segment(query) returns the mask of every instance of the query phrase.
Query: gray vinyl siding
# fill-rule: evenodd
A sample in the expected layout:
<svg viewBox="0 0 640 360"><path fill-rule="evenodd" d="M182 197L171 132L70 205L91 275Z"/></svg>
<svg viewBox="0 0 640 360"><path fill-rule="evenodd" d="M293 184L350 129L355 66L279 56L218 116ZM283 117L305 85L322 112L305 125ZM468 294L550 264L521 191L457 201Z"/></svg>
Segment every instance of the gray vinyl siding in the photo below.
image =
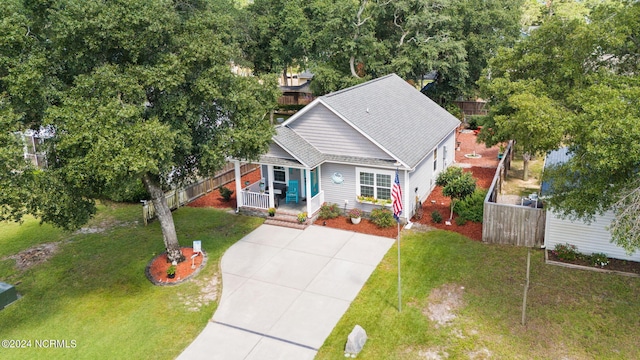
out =
<svg viewBox="0 0 640 360"><path fill-rule="evenodd" d="M356 166L332 163L324 163L321 169L321 180L322 188L325 194L325 202L338 204L342 210L345 208L345 200L349 201L346 207L347 210L356 207L368 213L372 210L381 206L378 205L364 204L357 202L357 189ZM344 182L341 184L335 184L332 180L332 175L337 172L343 175ZM404 192L404 172L400 171L399 176L399 180ZM404 208L407 208L406 203Z"/></svg>
<svg viewBox="0 0 640 360"><path fill-rule="evenodd" d="M440 145L439 153L442 160L444 160L443 165L445 167L441 167L441 171L455 162L455 129L449 135ZM446 158L442 158L445 151L446 147Z"/></svg>
<svg viewBox="0 0 640 360"><path fill-rule="evenodd" d="M433 167L434 155L432 151L417 167L414 172L410 173L411 198L408 200L413 201L417 195L421 201L425 201L435 186L435 181L439 173L454 162L455 152L455 131L452 131L450 135L445 138L438 146L437 154L438 158L437 166L435 172ZM416 187L418 187L418 193L414 192Z"/></svg>
<svg viewBox="0 0 640 360"><path fill-rule="evenodd" d="M326 154L343 155L381 159L393 159L372 142L341 119L322 104L318 103L310 109L302 116L288 126L322 153Z"/></svg>
<svg viewBox="0 0 640 360"><path fill-rule="evenodd" d="M575 245L579 252L586 254L597 253L604 253L609 257L623 260L640 261L640 252L636 251L632 255L628 255L625 250L611 242L611 236L609 232L606 228L610 223L613 218L613 212L607 212L601 216L596 216L596 219L590 224L580 221L572 221L560 218L549 210L546 217L545 238L545 245L547 249L553 250L556 244L563 244L567 243Z"/></svg>
<svg viewBox="0 0 640 360"><path fill-rule="evenodd" d="M410 191L412 196L409 198L415 200L416 195L419 197L420 201L424 201L430 193L435 182L435 178L433 178L433 152L430 156L426 157L417 167L415 171L409 174L411 190ZM414 192L416 187L418 188L418 193Z"/></svg>
<svg viewBox="0 0 640 360"><path fill-rule="evenodd" d="M264 155L271 157L289 159L294 159L294 157L277 144L273 143L271 143L268 152Z"/></svg>

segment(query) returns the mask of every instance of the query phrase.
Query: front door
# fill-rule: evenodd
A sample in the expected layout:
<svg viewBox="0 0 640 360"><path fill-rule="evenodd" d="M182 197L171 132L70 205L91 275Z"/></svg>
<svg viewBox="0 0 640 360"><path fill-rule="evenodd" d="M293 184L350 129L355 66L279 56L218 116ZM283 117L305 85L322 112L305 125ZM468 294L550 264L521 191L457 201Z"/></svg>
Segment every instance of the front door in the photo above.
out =
<svg viewBox="0 0 640 360"><path fill-rule="evenodd" d="M318 194L319 190L318 173L318 169L317 167L311 170L310 169L311 177L311 197L313 197Z"/></svg>

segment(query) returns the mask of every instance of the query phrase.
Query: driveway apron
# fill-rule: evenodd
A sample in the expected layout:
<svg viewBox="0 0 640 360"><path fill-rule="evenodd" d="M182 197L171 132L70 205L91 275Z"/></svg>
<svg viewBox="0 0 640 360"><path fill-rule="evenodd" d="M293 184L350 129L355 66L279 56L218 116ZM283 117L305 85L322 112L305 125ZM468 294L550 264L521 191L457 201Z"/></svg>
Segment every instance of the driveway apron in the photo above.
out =
<svg viewBox="0 0 640 360"><path fill-rule="evenodd" d="M228 249L221 261L223 291L219 306L212 319L198 337L184 351L177 359L183 360L202 359L313 359L317 352L378 264L394 243L394 239L368 235L319 226L311 226L304 230L292 229L268 225L262 225Z"/></svg>

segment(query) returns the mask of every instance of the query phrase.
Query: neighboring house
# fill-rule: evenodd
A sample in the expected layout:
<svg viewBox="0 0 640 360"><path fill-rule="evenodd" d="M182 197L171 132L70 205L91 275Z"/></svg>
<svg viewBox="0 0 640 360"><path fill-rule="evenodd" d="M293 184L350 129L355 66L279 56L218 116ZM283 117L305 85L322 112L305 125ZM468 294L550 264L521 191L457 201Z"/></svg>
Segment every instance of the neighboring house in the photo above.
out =
<svg viewBox="0 0 640 360"><path fill-rule="evenodd" d="M22 138L24 145L24 158L33 163L36 167L43 168L47 168L46 153L44 145L46 140L51 138L53 134L51 130L46 128L42 128L38 131L29 129L23 132L17 134Z"/></svg>
<svg viewBox="0 0 640 360"><path fill-rule="evenodd" d="M278 126L268 152L260 158L262 181L254 184L240 184L239 172L236 172L236 190L239 208L253 208L264 209L284 204L286 193L297 191L299 209L313 215L324 202L337 204L347 209L357 207L368 212L379 206L390 206L390 195L396 169L399 169L399 180L403 193L404 221L413 215L416 198L422 201L427 198L434 186L437 175L454 161L455 135L460 121L394 73L374 80L320 97ZM290 185L297 182L297 188L292 190ZM292 197L288 204L297 204Z"/></svg>
<svg viewBox="0 0 640 360"><path fill-rule="evenodd" d="M631 255L627 254L624 249L611 242L612 236L607 228L614 217L613 211L608 211L601 215L596 215L594 220L590 224L580 220L573 221L561 218L550 209L546 216L545 238L544 244L547 249L553 250L557 244L563 244L567 243L575 245L578 251L584 254L603 253L609 257L623 260L640 261L640 252L636 251ZM563 163L567 161L572 155L568 153L567 148L563 148L551 152L546 156L544 168ZM549 187L549 183L543 182L541 192L541 196L548 195Z"/></svg>
<svg viewBox="0 0 640 360"><path fill-rule="evenodd" d="M310 84L313 74L307 71L305 71L299 74L287 74L287 79L286 86L282 75L279 79L280 90L283 92L282 96L278 99L278 103L282 105L305 105L310 103L314 99L313 94L310 88Z"/></svg>

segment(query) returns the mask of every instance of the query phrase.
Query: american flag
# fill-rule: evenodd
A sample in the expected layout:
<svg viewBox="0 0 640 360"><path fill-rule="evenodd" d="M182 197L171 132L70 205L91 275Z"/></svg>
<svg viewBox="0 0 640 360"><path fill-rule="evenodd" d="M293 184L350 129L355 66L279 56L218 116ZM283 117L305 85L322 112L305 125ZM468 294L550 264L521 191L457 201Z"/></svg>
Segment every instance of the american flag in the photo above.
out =
<svg viewBox="0 0 640 360"><path fill-rule="evenodd" d="M396 168L395 178L393 186L391 190L392 208L393 206L394 218L399 222L400 220L400 216L402 213L403 208L402 199L402 191L400 186L398 170Z"/></svg>

